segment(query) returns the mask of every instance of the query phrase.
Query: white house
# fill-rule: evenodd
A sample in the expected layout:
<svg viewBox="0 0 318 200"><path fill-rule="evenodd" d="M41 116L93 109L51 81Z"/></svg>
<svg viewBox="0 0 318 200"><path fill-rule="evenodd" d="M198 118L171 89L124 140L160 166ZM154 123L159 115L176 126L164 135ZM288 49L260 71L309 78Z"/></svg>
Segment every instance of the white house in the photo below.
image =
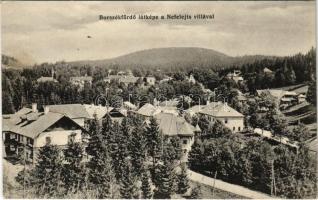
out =
<svg viewBox="0 0 318 200"><path fill-rule="evenodd" d="M221 121L223 124L233 132L239 132L243 130L244 126L244 115L227 105L227 103L217 102L211 102L197 113L200 115L206 116L209 121L213 122L217 120Z"/></svg>
<svg viewBox="0 0 318 200"><path fill-rule="evenodd" d="M239 70L234 70L234 71L227 74L226 77L233 80L237 83L242 82L240 81L244 81L243 77L241 75L241 71Z"/></svg>
<svg viewBox="0 0 318 200"><path fill-rule="evenodd" d="M72 84L77 85L81 88L83 88L85 83L88 82L86 83L92 84L92 76L90 76L84 75L86 76L70 77L70 81Z"/></svg>
<svg viewBox="0 0 318 200"><path fill-rule="evenodd" d="M180 139L180 143L182 150L182 156L181 160L185 162L188 160L188 154L194 141L194 136L196 132L200 130L188 123L183 117L177 116L171 113L160 113L154 116L159 125L159 128L163 135L170 137L174 136L178 136Z"/></svg>

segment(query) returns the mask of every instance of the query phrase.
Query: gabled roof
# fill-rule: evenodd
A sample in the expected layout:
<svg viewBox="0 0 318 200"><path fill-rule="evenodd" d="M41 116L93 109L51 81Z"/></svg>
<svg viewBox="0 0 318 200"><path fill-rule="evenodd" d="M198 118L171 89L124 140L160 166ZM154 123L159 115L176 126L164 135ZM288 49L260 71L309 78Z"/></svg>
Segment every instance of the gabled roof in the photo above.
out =
<svg viewBox="0 0 318 200"><path fill-rule="evenodd" d="M71 82L72 81L76 80L85 81L92 81L92 76L79 76L75 77L70 77Z"/></svg>
<svg viewBox="0 0 318 200"><path fill-rule="evenodd" d="M271 89L268 89L264 90L257 90L257 94L260 95L263 93L268 93L274 97L277 97L275 98L280 99L284 96L285 92L284 90Z"/></svg>
<svg viewBox="0 0 318 200"><path fill-rule="evenodd" d="M225 104L221 102L211 102L209 105L205 106L203 110L199 111L199 113L208 115L216 117L244 117L242 114L237 111L226 104Z"/></svg>
<svg viewBox="0 0 318 200"><path fill-rule="evenodd" d="M161 130L164 135L173 136L177 135L186 136L193 136L195 131L196 131L196 128L187 122L186 121L183 117L180 117L170 113L160 113L155 116L155 117L159 125L159 129Z"/></svg>
<svg viewBox="0 0 318 200"><path fill-rule="evenodd" d="M108 107L107 109L107 107L94 105L84 104L83 106L85 107L86 111L91 119L95 118L95 114L96 116L96 118L99 119L103 118L106 114L107 113L113 109L112 107Z"/></svg>
<svg viewBox="0 0 318 200"><path fill-rule="evenodd" d="M264 74L265 73L273 73L273 71L266 67L263 69Z"/></svg>
<svg viewBox="0 0 318 200"><path fill-rule="evenodd" d="M178 103L178 100L176 99L172 99L174 100L166 100L159 103L159 106L164 106L173 107L177 107Z"/></svg>
<svg viewBox="0 0 318 200"><path fill-rule="evenodd" d="M18 116L23 115L24 115L28 113L32 112L32 109L24 107L23 108L16 112L15 115L20 115Z"/></svg>
<svg viewBox="0 0 318 200"><path fill-rule="evenodd" d="M128 101L126 101L122 103L124 104L124 105L129 108L133 110L137 109L137 106L136 106Z"/></svg>
<svg viewBox="0 0 318 200"><path fill-rule="evenodd" d="M50 112L53 112L57 113L64 114L69 117L73 119L76 118L91 118L91 117L87 111L84 105L80 104L63 104L61 105L50 105L49 108Z"/></svg>
<svg viewBox="0 0 318 200"><path fill-rule="evenodd" d="M193 106L186 110L186 112L197 113L204 109L206 105L196 105L194 106Z"/></svg>
<svg viewBox="0 0 318 200"><path fill-rule="evenodd" d="M52 77L41 77L37 79L37 82L51 82L49 81L57 82L57 80Z"/></svg>
<svg viewBox="0 0 318 200"><path fill-rule="evenodd" d="M153 116L161 112L162 111L158 108L152 105L152 104L147 103L144 105L137 111L135 112L137 113L144 116L149 116L147 117Z"/></svg>
<svg viewBox="0 0 318 200"><path fill-rule="evenodd" d="M47 114L42 113L44 112L39 113L35 112L37 113L32 113L26 114L25 118L24 120L20 119L19 121L11 120L17 118L7 119L3 119L3 131L8 131L16 133L31 138L35 138L41 133L61 119L65 117L66 118L75 124L79 127L80 127L78 124L69 118L61 114L57 113L48 112ZM35 120L28 120L26 119L30 117L27 115L33 115L31 116L35 118Z"/></svg>
<svg viewBox="0 0 318 200"><path fill-rule="evenodd" d="M138 81L139 77L129 76L122 76L119 78L119 82L124 83L128 83L126 84L132 83L136 83Z"/></svg>

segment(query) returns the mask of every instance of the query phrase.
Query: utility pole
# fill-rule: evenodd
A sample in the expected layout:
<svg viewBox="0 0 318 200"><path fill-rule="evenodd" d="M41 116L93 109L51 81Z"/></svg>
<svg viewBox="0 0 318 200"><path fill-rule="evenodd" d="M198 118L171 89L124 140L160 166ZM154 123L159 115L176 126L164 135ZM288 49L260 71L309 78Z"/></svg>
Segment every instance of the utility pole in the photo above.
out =
<svg viewBox="0 0 318 200"><path fill-rule="evenodd" d="M217 174L217 170L215 173L213 184L212 193L213 198L214 196L215 182L216 180Z"/></svg>
<svg viewBox="0 0 318 200"><path fill-rule="evenodd" d="M271 169L272 173L271 174L272 178L271 185L271 196L273 196L273 193L276 197L276 188L275 177L274 164L274 160L272 160L271 165Z"/></svg>

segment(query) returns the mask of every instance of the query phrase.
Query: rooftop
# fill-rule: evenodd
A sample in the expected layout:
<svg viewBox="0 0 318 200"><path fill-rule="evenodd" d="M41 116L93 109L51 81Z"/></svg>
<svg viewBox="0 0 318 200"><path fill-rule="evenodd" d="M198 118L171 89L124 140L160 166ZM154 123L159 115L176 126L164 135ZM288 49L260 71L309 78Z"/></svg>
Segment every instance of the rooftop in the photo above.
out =
<svg viewBox="0 0 318 200"><path fill-rule="evenodd" d="M243 115L234 109L227 105L227 103L217 102L211 102L210 104L204 107L205 108L200 110L199 113L208 115L216 117L244 117Z"/></svg>
<svg viewBox="0 0 318 200"><path fill-rule="evenodd" d="M198 131L198 129L187 122L186 121L183 117L180 117L170 113L160 113L155 116L155 117L158 122L159 126L159 128L162 132L164 135L173 136L178 135L189 136L193 136L195 131Z"/></svg>

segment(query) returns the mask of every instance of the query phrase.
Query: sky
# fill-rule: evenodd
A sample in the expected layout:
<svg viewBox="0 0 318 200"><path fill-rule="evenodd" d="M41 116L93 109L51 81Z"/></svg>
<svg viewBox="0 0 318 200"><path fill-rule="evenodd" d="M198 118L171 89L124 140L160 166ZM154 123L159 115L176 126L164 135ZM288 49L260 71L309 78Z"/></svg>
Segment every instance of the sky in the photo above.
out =
<svg viewBox="0 0 318 200"><path fill-rule="evenodd" d="M28 64L47 62L102 59L111 58L140 50L165 47L199 47L211 49L233 56L253 55L258 54L284 56L307 52L312 46L316 47L315 30L315 2L268 1L264 2L202 2L107 2L31 2L3 2L1 6L1 48L3 54L13 56ZM123 15L138 14L149 15L186 14L191 15L200 14L214 14L214 20L99 20L99 15L117 15Z"/></svg>

